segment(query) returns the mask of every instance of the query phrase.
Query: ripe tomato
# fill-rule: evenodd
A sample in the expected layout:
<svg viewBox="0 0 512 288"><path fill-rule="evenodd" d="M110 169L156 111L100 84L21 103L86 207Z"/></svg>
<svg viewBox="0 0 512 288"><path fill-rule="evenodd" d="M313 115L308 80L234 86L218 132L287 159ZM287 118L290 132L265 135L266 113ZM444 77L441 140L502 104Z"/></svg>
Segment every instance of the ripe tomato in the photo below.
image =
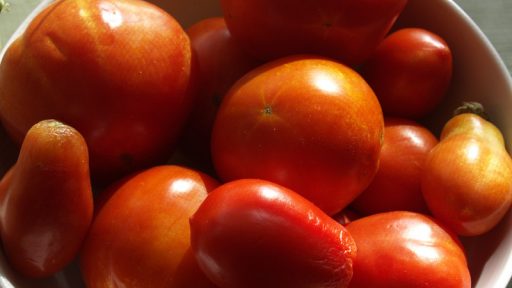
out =
<svg viewBox="0 0 512 288"><path fill-rule="evenodd" d="M373 89L380 101L385 115L417 119L426 116L432 112L444 98L451 82L452 72L452 53L447 43L440 36L422 28L405 28L397 31L385 38L368 61L364 63L361 73Z"/></svg>
<svg viewBox="0 0 512 288"><path fill-rule="evenodd" d="M473 236L485 233L493 228L503 217L511 205L512 201L512 161L504 145L503 137L498 129L491 123L473 113L464 113L454 117L447 122L442 131L440 142L428 155L421 181L421 188L427 204L433 215L460 235Z"/></svg>
<svg viewBox="0 0 512 288"><path fill-rule="evenodd" d="M187 30L198 65L198 93L195 104L182 137L182 146L187 156L197 161L199 165L208 168L212 168L210 146L211 132L216 113L223 97L231 86L246 73L260 63L245 53L233 39L226 26L224 19L219 17L205 19L193 25Z"/></svg>
<svg viewBox="0 0 512 288"><path fill-rule="evenodd" d="M7 260L15 270L26 276L40 278L50 276L62 269L74 259L78 252L89 228L93 215L93 199L89 173L87 146L82 136L72 127L53 120L46 120L38 123L29 130L23 142L16 165L2 179L2 189L6 189L1 204L1 237Z"/></svg>
<svg viewBox="0 0 512 288"><path fill-rule="evenodd" d="M89 147L93 177L110 178L166 159L170 153L192 102L190 95L192 68L190 41L177 21L166 12L145 1L135 0L78 0L73 1L57 1L37 16L32 22L23 36L10 46L0 66L0 112L3 123L12 136L20 142L29 128L39 120L53 118L72 125L84 136Z"/></svg>
<svg viewBox="0 0 512 288"><path fill-rule="evenodd" d="M430 151L438 142L437 138L425 127L413 121L400 118L385 118L384 141L380 156L380 162L378 171L368 188L351 204L359 212L367 215L381 212L401 210L420 212L427 213L428 211L421 189L421 177L426 156Z"/></svg>
<svg viewBox="0 0 512 288"><path fill-rule="evenodd" d="M266 288L311 287L321 288L336 287L346 287L352 276L352 263L356 254L356 248L351 237L342 226L300 195L286 188L264 180L243 179L224 184L211 192L190 220L192 248L201 268L212 281L222 288Z"/></svg>
<svg viewBox="0 0 512 288"><path fill-rule="evenodd" d="M225 181L244 178L257 178L269 180L289 188L299 193L331 215L341 210L367 186L376 173L382 141L384 124L381 109L377 99L368 85L355 71L342 64L319 57L302 55L283 58L261 66L250 72L234 85L225 97L217 114L212 134L212 154L216 172Z"/></svg>
<svg viewBox="0 0 512 288"><path fill-rule="evenodd" d="M208 192L217 186L217 181L204 174L184 167L167 165L154 167L135 174L117 185L117 189L98 212L81 252L80 266L84 280L88 287L214 287L199 270L195 261L191 261L190 248L189 218L205 198ZM184 283L183 279L194 279L194 283L202 283L206 286L180 286L176 283Z"/></svg>
<svg viewBox="0 0 512 288"><path fill-rule="evenodd" d="M388 212L376 214L355 220L347 225L347 229L353 237L358 250L358 254L354 262L354 275L349 287L356 288L406 287L425 288L435 287L452 288L471 288L471 281L464 251L457 238L445 230L431 218L418 213L400 211L398 212Z"/></svg>
<svg viewBox="0 0 512 288"><path fill-rule="evenodd" d="M228 27L236 40L250 53L263 60L270 60L293 54L311 53L334 58L349 65L355 65L364 61L373 51L378 44L385 36L406 4L408 0L350 0L346 1L328 0L305 1L285 0L221 0L221 5Z"/></svg>

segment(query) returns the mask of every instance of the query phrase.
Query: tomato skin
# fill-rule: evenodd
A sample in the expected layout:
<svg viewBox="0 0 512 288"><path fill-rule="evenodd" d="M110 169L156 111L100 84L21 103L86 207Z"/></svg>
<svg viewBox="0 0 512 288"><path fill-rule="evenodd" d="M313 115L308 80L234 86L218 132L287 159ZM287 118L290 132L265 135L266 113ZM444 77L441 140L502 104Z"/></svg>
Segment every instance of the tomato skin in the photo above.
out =
<svg viewBox="0 0 512 288"><path fill-rule="evenodd" d="M300 195L286 188L265 180L251 179L243 179L227 183L212 191L190 220L192 248L200 266L209 278L220 287L228 288L243 287L279 287L283 288L294 287L347 287L352 275L352 262L356 254L356 248L350 236L342 226Z"/></svg>
<svg viewBox="0 0 512 288"><path fill-rule="evenodd" d="M211 131L219 105L223 97L232 85L247 72L260 64L241 49L239 45L233 39L225 24L224 18L220 17L206 18L187 29L193 51L197 60L198 72L197 86L198 90L194 106L182 136L182 147L187 156L197 161L199 165L208 168L212 168L210 147Z"/></svg>
<svg viewBox="0 0 512 288"><path fill-rule="evenodd" d="M367 84L355 71L344 65L330 60L314 56L300 55L276 60L252 70L236 83L225 97L217 114L212 133L212 156L217 174L225 181L246 178L256 178L268 180L292 189L317 205L330 216L344 208L367 186L376 173L384 128L382 113L377 99Z"/></svg>
<svg viewBox="0 0 512 288"><path fill-rule="evenodd" d="M117 184L117 189L106 201L98 212L81 252L80 268L87 287L187 287L180 278L193 279L203 284L194 287L216 287L207 280L197 267L197 263L190 260L189 218L205 198L208 192L218 185L217 181L202 173L181 166L165 165L151 168L135 174Z"/></svg>
<svg viewBox="0 0 512 288"><path fill-rule="evenodd" d="M357 65L366 59L385 36L408 1L404 0L354 0L344 1L328 0L306 1L281 0L277 1L269 0L221 0L221 5L227 25L233 36L247 51L256 57L266 61L295 54L316 54L336 59L348 65Z"/></svg>
<svg viewBox="0 0 512 288"><path fill-rule="evenodd" d="M476 114L465 113L454 117L448 121L443 129L440 143L429 153L421 182L422 191L428 206L433 215L460 235L473 236L484 234L493 228L503 217L510 207L512 202L512 161L503 143L503 137L496 127Z"/></svg>
<svg viewBox="0 0 512 288"><path fill-rule="evenodd" d="M351 205L355 209L362 214L367 215L382 212L404 210L425 213L429 213L421 189L421 177L425 160L429 152L438 142L437 138L424 126L414 121L401 118L389 118L385 118L384 143L380 155L380 161L377 173L370 184L364 191Z"/></svg>
<svg viewBox="0 0 512 288"><path fill-rule="evenodd" d="M19 142L34 123L43 119L54 118L73 126L83 135L87 142L91 158L91 172L95 179L103 178L110 180L126 173L166 160L172 151L192 102L193 70L190 42L185 32L176 20L166 12L147 2L138 0L80 0L76 1L57 1L37 16L22 36L10 46L0 66L0 110L3 123L11 136Z"/></svg>
<svg viewBox="0 0 512 288"><path fill-rule="evenodd" d="M376 288L387 287L406 287L425 288L429 287L466 288L471 287L471 279L464 251L457 238L431 218L419 213L400 211L395 211L375 214L358 219L348 224L347 229L353 237L358 248L358 254L354 263L354 274L349 288L370 287Z"/></svg>
<svg viewBox="0 0 512 288"><path fill-rule="evenodd" d="M92 221L93 213L93 199L89 173L87 146L84 139L74 128L54 120L44 120L36 124L28 131L21 148L17 162L4 178L1 185L8 185L1 203L1 238L8 263L17 271L26 277L39 278L48 277L60 271L76 257Z"/></svg>
<svg viewBox="0 0 512 288"><path fill-rule="evenodd" d="M361 73L375 92L380 101L385 115L414 119L418 119L429 115L445 97L452 78L452 53L447 43L440 36L422 28L405 28L393 32L382 41L372 56L363 65Z"/></svg>

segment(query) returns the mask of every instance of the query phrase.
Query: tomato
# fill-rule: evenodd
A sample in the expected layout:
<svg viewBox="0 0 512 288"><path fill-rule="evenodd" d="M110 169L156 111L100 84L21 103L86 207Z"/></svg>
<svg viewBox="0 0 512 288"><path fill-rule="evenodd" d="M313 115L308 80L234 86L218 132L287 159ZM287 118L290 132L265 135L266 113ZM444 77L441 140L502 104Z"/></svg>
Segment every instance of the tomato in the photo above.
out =
<svg viewBox="0 0 512 288"><path fill-rule="evenodd" d="M190 220L191 234L191 244L199 265L208 277L219 286L224 288L299 287L346 287L352 276L352 263L356 254L356 248L352 239L346 229L300 195L284 187L264 180L250 179L243 179L224 184L211 192Z"/></svg>
<svg viewBox="0 0 512 288"><path fill-rule="evenodd" d="M428 153L438 142L437 138L424 126L414 121L401 118L385 118L384 141L380 156L380 162L378 171L368 188L352 203L352 207L361 213L366 215L381 212L400 210L428 213L428 209L425 202L421 189L421 177L424 163Z"/></svg>
<svg viewBox="0 0 512 288"><path fill-rule="evenodd" d="M3 181L2 185L8 185L1 203L1 237L7 260L16 271L26 276L40 278L50 276L61 270L75 258L92 221L93 211L93 199L89 173L87 146L82 136L73 128L54 120L45 120L36 124L28 131L21 148L17 162Z"/></svg>
<svg viewBox="0 0 512 288"><path fill-rule="evenodd" d="M260 63L245 53L233 39L226 26L224 19L219 17L205 19L193 25L187 30L193 50L196 56L198 67L198 93L196 101L182 139L182 146L187 156L197 161L199 165L208 168L212 168L210 150L211 132L216 113L223 97L231 86L248 71L256 67Z"/></svg>
<svg viewBox="0 0 512 288"><path fill-rule="evenodd" d="M257 178L269 180L289 188L299 193L331 215L343 209L368 185L376 173L383 134L383 116L377 99L368 85L355 71L340 63L314 56L301 55L283 58L261 66L251 71L235 84L225 97L217 114L212 133L212 154L216 172L225 181L244 178Z"/></svg>
<svg viewBox="0 0 512 288"><path fill-rule="evenodd" d="M145 1L135 0L79 0L75 1L58 1L43 11L33 20L24 34L9 47L0 66L0 112L3 124L13 138L20 142L29 128L39 120L53 118L64 122L76 128L85 138L89 147L92 174L95 179L112 179L125 173L166 160L171 153L192 103L193 69L190 42L185 32L176 20L166 12Z"/></svg>
<svg viewBox="0 0 512 288"><path fill-rule="evenodd" d="M369 60L364 63L361 73L373 89L380 101L385 115L417 119L427 116L436 108L445 97L452 78L452 54L449 46L442 37L428 30L421 28L405 28L394 32L383 40Z"/></svg>
<svg viewBox="0 0 512 288"><path fill-rule="evenodd" d="M450 119L444 126L439 143L428 155L421 181L421 188L427 204L433 215L460 235L473 236L485 233L492 229L503 217L508 210L512 202L512 160L505 148L502 134L492 123L473 113L462 113Z"/></svg>
<svg viewBox="0 0 512 288"><path fill-rule="evenodd" d="M349 287L354 288L406 287L425 288L429 287L458 288L471 288L471 279L464 251L458 239L431 218L419 213L400 211L395 211L376 214L356 220L348 224L347 229L354 239L358 250L358 254L354 263L354 275Z"/></svg>
<svg viewBox="0 0 512 288"><path fill-rule="evenodd" d="M293 54L311 53L333 58L349 65L358 65L366 59L385 36L407 3L407 0L350 0L346 1L328 0L305 1L283 0L276 1L272 0L221 0L221 6L227 25L233 36L248 52L262 60L271 60Z"/></svg>
<svg viewBox="0 0 512 288"><path fill-rule="evenodd" d="M164 165L151 168L137 173L114 185L116 189L107 199L97 213L80 255L80 268L87 287L209 287L216 287L201 273L190 251L189 218L206 197L207 193L218 185L217 181L207 175L185 167L170 165ZM197 284L187 286L187 282Z"/></svg>

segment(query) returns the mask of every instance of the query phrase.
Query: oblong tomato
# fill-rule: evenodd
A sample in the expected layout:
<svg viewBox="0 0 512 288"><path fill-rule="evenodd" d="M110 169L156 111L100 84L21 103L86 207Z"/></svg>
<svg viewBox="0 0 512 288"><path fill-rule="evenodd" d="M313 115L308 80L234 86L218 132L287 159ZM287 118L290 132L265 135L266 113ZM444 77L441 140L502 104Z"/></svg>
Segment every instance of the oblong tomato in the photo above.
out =
<svg viewBox="0 0 512 288"><path fill-rule="evenodd" d="M286 188L268 181L253 179L243 179L224 184L211 192L190 220L191 232L191 245L201 268L212 281L222 288L262 288L313 287L317 288L346 287L352 276L352 263L356 254L356 248L350 235L345 228L300 195Z"/></svg>
<svg viewBox="0 0 512 288"><path fill-rule="evenodd" d="M234 85L225 97L217 114L212 133L212 155L216 172L225 181L244 178L257 178L269 180L294 190L314 203L331 215L341 210L367 186L376 173L382 142L384 123L381 108L373 92L364 80L354 70L340 63L316 56L300 55L276 60L252 70Z"/></svg>

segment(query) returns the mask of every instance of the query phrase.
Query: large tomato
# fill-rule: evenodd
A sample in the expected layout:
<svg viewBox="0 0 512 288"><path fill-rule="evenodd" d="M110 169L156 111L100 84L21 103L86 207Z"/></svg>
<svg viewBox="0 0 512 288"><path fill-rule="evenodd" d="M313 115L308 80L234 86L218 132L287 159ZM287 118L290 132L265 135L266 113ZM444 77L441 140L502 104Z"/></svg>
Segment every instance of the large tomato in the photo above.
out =
<svg viewBox="0 0 512 288"><path fill-rule="evenodd" d="M191 51L189 39L177 21L168 13L145 1L137 0L77 0L73 1L57 1L37 16L23 35L10 46L0 66L0 111L3 123L12 136L20 142L29 128L39 120L51 118L57 119L73 126L84 136L89 147L92 173L96 177L109 178L165 159L171 152L191 102L190 94L192 63Z"/></svg>
<svg viewBox="0 0 512 288"><path fill-rule="evenodd" d="M458 239L431 218L418 213L400 211L376 214L355 220L347 225L348 230L354 239L358 250L358 254L354 263L354 274L349 288L388 288L403 287L426 288L434 287L453 288L471 288L471 281L464 251Z"/></svg>
<svg viewBox="0 0 512 288"><path fill-rule="evenodd" d="M381 109L377 99L368 85L354 70L340 63L314 56L301 55L283 58L259 67L247 74L235 84L225 97L218 112L212 134L212 154L216 172L226 181L243 178L259 178L269 180L292 189L313 202L330 215L339 211L355 198L370 182L377 170L383 135L384 124Z"/></svg>
<svg viewBox="0 0 512 288"><path fill-rule="evenodd" d="M93 223L81 253L80 266L84 280L88 287L188 287L207 288L215 287L201 272L190 250L189 218L206 197L208 192L217 186L217 182L206 175L184 167L167 165L154 167L133 175L114 186L115 190L103 204Z"/></svg>
<svg viewBox="0 0 512 288"><path fill-rule="evenodd" d="M352 276L352 264L357 253L353 240L345 228L327 215L309 201L292 191L281 186L267 181L254 179L243 179L224 184L211 192L190 220L191 232L191 244L199 265L212 281L222 288L287 288L304 287L327 288L335 287L340 288L346 287Z"/></svg>
<svg viewBox="0 0 512 288"><path fill-rule="evenodd" d="M421 177L425 160L429 152L438 142L437 138L425 127L415 121L399 118L385 118L384 143L381 151L380 158L379 168L377 173L369 186L351 205L359 212L366 214L398 210L403 210L427 213L428 211L421 189Z"/></svg>
<svg viewBox="0 0 512 288"><path fill-rule="evenodd" d="M233 36L249 52L259 58L267 60L299 53L312 53L334 58L347 64L353 65L358 64L366 59L385 36L406 4L408 0L348 0L344 1L334 0L304 0L300 1L292 0L222 0L221 5L227 25Z"/></svg>

